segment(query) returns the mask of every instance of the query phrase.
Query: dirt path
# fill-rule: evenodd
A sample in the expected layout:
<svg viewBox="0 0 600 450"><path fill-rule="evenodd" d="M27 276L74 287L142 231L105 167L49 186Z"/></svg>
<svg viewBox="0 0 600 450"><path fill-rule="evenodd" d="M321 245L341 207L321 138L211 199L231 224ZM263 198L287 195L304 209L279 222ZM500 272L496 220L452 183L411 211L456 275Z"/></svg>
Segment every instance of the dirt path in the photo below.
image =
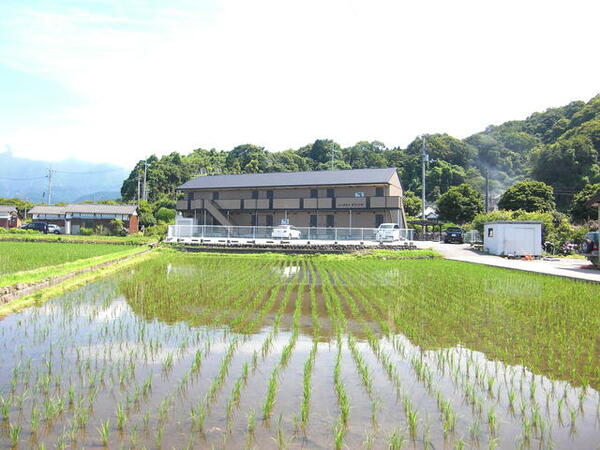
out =
<svg viewBox="0 0 600 450"><path fill-rule="evenodd" d="M585 260L570 258L552 258L529 261L509 259L491 255L487 255L470 249L468 244L459 245L455 244L447 244L436 242L424 242L414 241L418 248L430 248L440 253L447 259L506 268L533 272L551 275L596 282L600 283L600 270L594 269L591 263Z"/></svg>

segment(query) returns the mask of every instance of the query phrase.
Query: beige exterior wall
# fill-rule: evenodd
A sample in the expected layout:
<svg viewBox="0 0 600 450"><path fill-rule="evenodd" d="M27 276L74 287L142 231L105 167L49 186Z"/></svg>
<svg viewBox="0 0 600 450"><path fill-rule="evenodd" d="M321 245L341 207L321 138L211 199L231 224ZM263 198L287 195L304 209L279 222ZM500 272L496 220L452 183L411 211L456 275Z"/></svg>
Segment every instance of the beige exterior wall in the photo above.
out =
<svg viewBox="0 0 600 450"><path fill-rule="evenodd" d="M299 209L300 207L300 199L274 199L273 202L273 208L276 209Z"/></svg>

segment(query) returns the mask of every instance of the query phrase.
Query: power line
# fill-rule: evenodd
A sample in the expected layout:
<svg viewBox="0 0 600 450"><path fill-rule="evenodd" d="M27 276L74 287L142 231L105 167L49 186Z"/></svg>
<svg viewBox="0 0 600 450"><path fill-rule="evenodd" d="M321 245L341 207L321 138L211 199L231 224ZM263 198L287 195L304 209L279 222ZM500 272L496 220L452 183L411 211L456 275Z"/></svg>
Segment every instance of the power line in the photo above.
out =
<svg viewBox="0 0 600 450"><path fill-rule="evenodd" d="M99 174L115 172L123 170L123 169L118 168L120 169L112 169L100 171L77 172L55 170L56 173L68 174L75 175Z"/></svg>
<svg viewBox="0 0 600 450"><path fill-rule="evenodd" d="M48 177L46 176L40 176L38 177L22 178L4 177L0 177L0 179L14 181L26 181L33 180L44 179Z"/></svg>

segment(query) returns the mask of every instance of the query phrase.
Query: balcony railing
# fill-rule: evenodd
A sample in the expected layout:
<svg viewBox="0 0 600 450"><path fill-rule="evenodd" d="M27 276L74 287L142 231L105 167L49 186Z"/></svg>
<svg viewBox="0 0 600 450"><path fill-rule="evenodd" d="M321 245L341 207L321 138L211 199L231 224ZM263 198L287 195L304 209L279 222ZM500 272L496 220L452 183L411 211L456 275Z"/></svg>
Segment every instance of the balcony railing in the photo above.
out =
<svg viewBox="0 0 600 450"><path fill-rule="evenodd" d="M212 201L221 209L226 210L242 210L246 211L259 210L307 210L328 209L341 210L364 209L398 209L402 203L400 196L388 196L386 197L341 197L331 198L327 197L311 198L291 198L228 200L216 200ZM204 208L204 200L200 199L192 200L177 200L177 210L192 210Z"/></svg>
<svg viewBox="0 0 600 450"><path fill-rule="evenodd" d="M273 230L278 227L258 226L227 226L205 225L170 225L168 229L167 240L172 241L188 238L203 239L219 238L228 239L279 239L273 237ZM377 228L353 228L331 227L326 228L310 227L293 227L301 233L297 239L304 240L319 240L342 241L352 240L359 241L377 241ZM399 229L400 239L413 240L414 229Z"/></svg>

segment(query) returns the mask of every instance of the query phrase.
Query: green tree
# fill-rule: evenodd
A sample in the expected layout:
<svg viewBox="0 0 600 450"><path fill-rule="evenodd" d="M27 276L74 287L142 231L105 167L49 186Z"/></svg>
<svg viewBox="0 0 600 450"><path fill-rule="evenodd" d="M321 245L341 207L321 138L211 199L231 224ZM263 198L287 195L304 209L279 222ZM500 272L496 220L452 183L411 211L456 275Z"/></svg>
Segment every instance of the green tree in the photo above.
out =
<svg viewBox="0 0 600 450"><path fill-rule="evenodd" d="M156 225L157 221L153 214L152 206L149 202L142 200L138 206L138 216L140 225L145 228Z"/></svg>
<svg viewBox="0 0 600 450"><path fill-rule="evenodd" d="M404 191L403 198L403 202L405 213L409 216L416 217L420 215L422 210L422 201L414 192L410 191Z"/></svg>
<svg viewBox="0 0 600 450"><path fill-rule="evenodd" d="M317 139L314 143L299 150L301 156L304 156L312 160L312 166L316 167L320 164L325 164L331 161L332 153L335 153L337 159L341 159L341 148L339 144L329 139Z"/></svg>
<svg viewBox="0 0 600 450"><path fill-rule="evenodd" d="M571 204L570 212L572 219L576 222L581 223L588 220L598 220L598 212L597 208L589 208L587 205L590 199L600 192L600 183L587 185L573 197Z"/></svg>
<svg viewBox="0 0 600 450"><path fill-rule="evenodd" d="M498 203L499 209L512 210L522 210L530 212L538 211L543 212L553 211L555 208L554 196L552 187L538 181L523 181L511 186L501 197Z"/></svg>
<svg viewBox="0 0 600 450"><path fill-rule="evenodd" d="M437 208L440 219L461 224L472 221L475 216L483 211L483 201L480 193L468 184L460 184L462 185L452 187L444 194L439 197L437 204Z"/></svg>
<svg viewBox="0 0 600 450"><path fill-rule="evenodd" d="M448 191L449 188L453 186L457 186L466 182L467 176L463 167L452 164L443 160L436 160L431 165L429 169L426 173L426 177L427 199L436 200L440 195Z"/></svg>
<svg viewBox="0 0 600 450"><path fill-rule="evenodd" d="M157 211L154 215L154 216L158 222L168 223L166 224L174 223L176 214L176 210L164 207L160 207Z"/></svg>
<svg viewBox="0 0 600 450"><path fill-rule="evenodd" d="M435 134L426 136L425 141L426 150L431 159L447 161L448 163L466 168L473 164L477 152L475 148L462 141L447 134ZM410 143L407 149L408 153L414 155L421 155L423 139L419 137Z"/></svg>

